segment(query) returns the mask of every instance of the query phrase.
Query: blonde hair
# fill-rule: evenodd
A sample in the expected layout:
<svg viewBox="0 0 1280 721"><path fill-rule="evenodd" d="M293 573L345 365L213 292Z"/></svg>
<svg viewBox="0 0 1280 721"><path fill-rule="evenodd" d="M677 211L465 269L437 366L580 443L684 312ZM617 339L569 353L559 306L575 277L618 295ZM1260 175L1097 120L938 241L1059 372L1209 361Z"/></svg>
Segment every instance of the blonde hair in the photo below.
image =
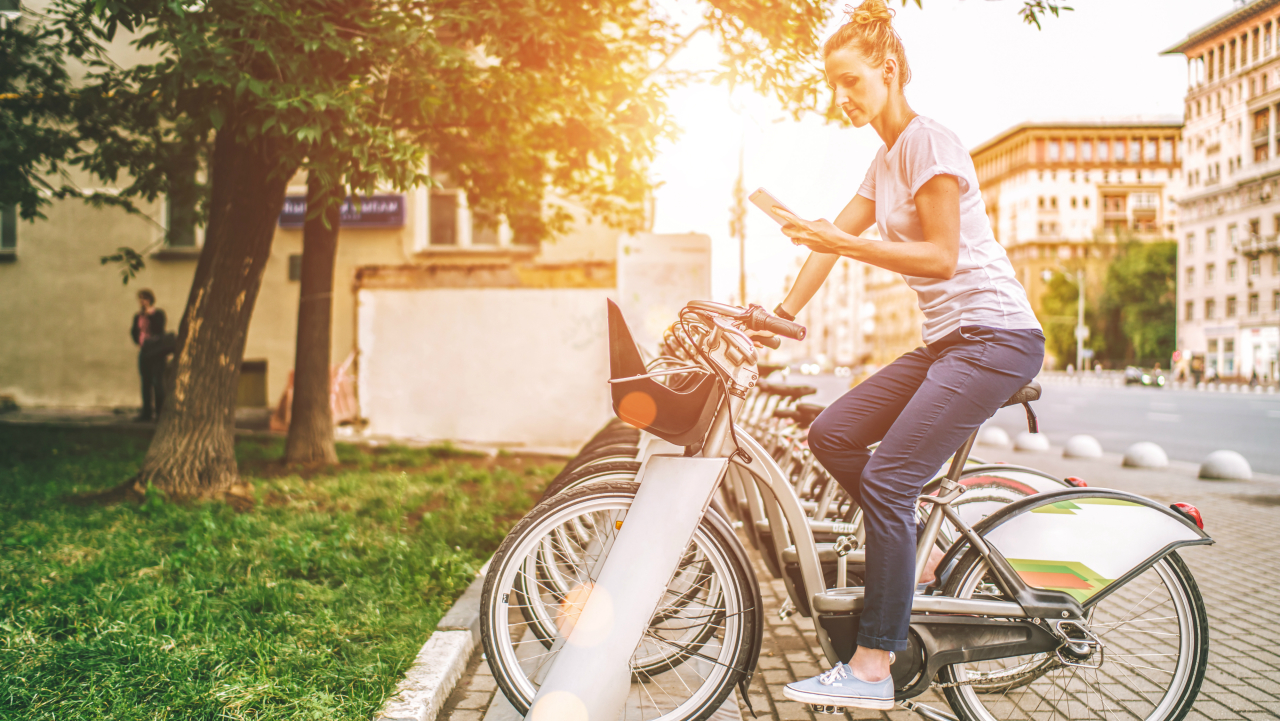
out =
<svg viewBox="0 0 1280 721"><path fill-rule="evenodd" d="M885 0L865 0L856 7L845 5L845 11L849 19L824 43L823 58L840 49L853 46L873 67L882 64L886 57L893 57L897 62L899 69L899 86L905 86L910 80L911 74L901 39L892 28L893 10L887 7Z"/></svg>

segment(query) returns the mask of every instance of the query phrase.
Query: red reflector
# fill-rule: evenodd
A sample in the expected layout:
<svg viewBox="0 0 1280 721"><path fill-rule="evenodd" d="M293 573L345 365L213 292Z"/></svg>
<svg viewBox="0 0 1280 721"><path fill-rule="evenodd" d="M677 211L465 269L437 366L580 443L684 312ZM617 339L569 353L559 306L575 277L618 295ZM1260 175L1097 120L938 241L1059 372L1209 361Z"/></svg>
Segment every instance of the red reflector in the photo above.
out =
<svg viewBox="0 0 1280 721"><path fill-rule="evenodd" d="M1204 524L1201 513L1195 506L1185 503L1173 503L1170 507L1174 510L1195 523L1202 531L1204 528Z"/></svg>
<svg viewBox="0 0 1280 721"><path fill-rule="evenodd" d="M1076 477L1066 477L1064 480L1067 484L1078 488L1087 487L1088 485L1085 481L1080 478Z"/></svg>

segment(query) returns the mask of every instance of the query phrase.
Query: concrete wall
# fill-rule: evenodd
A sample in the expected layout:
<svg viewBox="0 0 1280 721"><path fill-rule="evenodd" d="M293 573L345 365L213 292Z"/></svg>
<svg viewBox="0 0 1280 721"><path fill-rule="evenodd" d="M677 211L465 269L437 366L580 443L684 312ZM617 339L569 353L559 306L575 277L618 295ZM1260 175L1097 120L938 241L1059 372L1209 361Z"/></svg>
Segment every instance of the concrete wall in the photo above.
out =
<svg viewBox="0 0 1280 721"><path fill-rule="evenodd" d="M606 300L613 291L597 288L433 288L417 289L371 288L358 291L359 384L362 415L369 420L369 434L430 440L446 439L537 447L577 447L609 418Z"/></svg>

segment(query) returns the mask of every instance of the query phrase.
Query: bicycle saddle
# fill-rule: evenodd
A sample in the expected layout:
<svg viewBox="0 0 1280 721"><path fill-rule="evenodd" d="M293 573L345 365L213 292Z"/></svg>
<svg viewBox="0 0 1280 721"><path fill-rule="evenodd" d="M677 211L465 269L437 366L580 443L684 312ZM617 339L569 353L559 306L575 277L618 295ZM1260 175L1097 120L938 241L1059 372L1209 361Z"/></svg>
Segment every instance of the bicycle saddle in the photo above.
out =
<svg viewBox="0 0 1280 721"><path fill-rule="evenodd" d="M815 387L807 386L773 385L773 393L786 397L797 399L818 392Z"/></svg>
<svg viewBox="0 0 1280 721"><path fill-rule="evenodd" d="M1017 391L1004 403L1002 407L1032 402L1038 400L1041 395L1041 387L1039 383L1033 380L1024 385Z"/></svg>
<svg viewBox="0 0 1280 721"><path fill-rule="evenodd" d="M757 367L759 378L763 379L776 372L786 367L784 364L779 364L759 363Z"/></svg>
<svg viewBox="0 0 1280 721"><path fill-rule="evenodd" d="M812 403L799 403L796 407L796 417L799 427L806 428L825 410L825 406Z"/></svg>

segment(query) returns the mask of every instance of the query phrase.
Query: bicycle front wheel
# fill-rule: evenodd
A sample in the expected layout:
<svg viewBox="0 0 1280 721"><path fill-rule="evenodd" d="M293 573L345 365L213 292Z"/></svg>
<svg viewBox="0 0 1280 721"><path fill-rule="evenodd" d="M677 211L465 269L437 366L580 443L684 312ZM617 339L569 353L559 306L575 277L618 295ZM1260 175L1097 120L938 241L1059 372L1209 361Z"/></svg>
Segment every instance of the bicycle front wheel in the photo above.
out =
<svg viewBox="0 0 1280 721"><path fill-rule="evenodd" d="M944 684L960 684L946 689L947 700L962 721L1038 721L1088 719L1144 721L1179 721L1188 713L1197 695L1208 663L1208 620L1203 601L1189 569L1176 553L1170 553L1139 575L1086 609L1089 627L1101 643L1101 651L1082 665L1066 665L1053 653L947 666L939 674ZM944 594L957 597L1005 599L995 584L984 559L971 551L961 562Z"/></svg>
<svg viewBox="0 0 1280 721"><path fill-rule="evenodd" d="M483 590L481 613L482 638L489 665L505 696L520 713L526 713L547 671L560 650L573 612L579 609L640 486L634 482L606 482L571 488L541 503L513 529L495 554ZM721 705L748 668L759 611L752 607L749 585L754 579L730 544L738 543L728 528L705 517L698 527L644 635L631 658L632 679L625 718L672 721L705 718Z"/></svg>

